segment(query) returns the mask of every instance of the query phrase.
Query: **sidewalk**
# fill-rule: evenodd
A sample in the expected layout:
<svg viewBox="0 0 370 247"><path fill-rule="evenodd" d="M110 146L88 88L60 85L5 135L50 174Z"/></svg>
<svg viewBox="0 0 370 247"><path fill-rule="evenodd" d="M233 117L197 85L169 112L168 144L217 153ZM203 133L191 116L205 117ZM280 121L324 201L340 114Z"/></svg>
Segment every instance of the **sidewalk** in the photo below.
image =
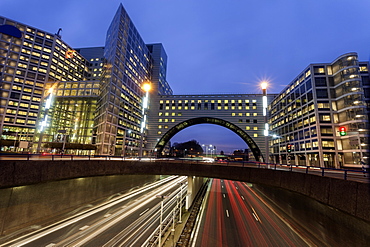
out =
<svg viewBox="0 0 370 247"><path fill-rule="evenodd" d="M162 246L165 247L172 247L176 246L176 244L183 230L190 215L190 213L191 212L187 211L182 215L182 223L176 225L175 228L174 239L171 231L168 231L166 232L164 238L163 236L163 241L164 241Z"/></svg>

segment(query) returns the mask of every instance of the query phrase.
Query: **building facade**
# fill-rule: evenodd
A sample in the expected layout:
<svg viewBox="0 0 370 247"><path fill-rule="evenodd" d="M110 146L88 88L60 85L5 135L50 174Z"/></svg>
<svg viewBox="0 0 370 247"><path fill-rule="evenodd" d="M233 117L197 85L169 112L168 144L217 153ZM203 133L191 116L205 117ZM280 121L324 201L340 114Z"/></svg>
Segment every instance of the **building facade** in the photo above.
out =
<svg viewBox="0 0 370 247"><path fill-rule="evenodd" d="M348 53L337 58L331 63L311 64L284 89L271 103L269 108L271 116L270 120L271 132L275 134L276 138L270 140L270 153L275 163L288 163L338 168L347 167L360 167L361 161L368 162L369 152L369 123L368 119L370 100L368 62L360 62L356 53Z"/></svg>
<svg viewBox="0 0 370 247"><path fill-rule="evenodd" d="M211 95L161 95L156 98L156 101L152 100L150 110L151 112L149 120L147 147L150 153L163 154L161 149L169 140L169 139L179 131L196 124L213 124L222 126L231 130L245 140L254 155L253 159L260 161L264 160L266 149L264 132L265 126L265 118L263 112L262 94L213 94ZM267 96L269 102L277 95L271 94Z"/></svg>
<svg viewBox="0 0 370 247"><path fill-rule="evenodd" d="M76 81L85 80L88 74L87 67L87 61L79 54L74 52L72 48L62 40L59 34L53 34L0 16L0 26L2 31L0 33L0 74L1 92L0 99L1 103L0 112L0 134L2 142L2 150L7 151L11 147L15 150L15 145L11 143L27 143L27 147L23 145L21 150L26 150L30 148L35 150L40 137L40 124L45 123L45 115L44 100L49 94L45 89L46 84L52 82L56 83L60 81ZM73 57L68 58L67 54L73 54Z"/></svg>
<svg viewBox="0 0 370 247"><path fill-rule="evenodd" d="M266 120L262 94L173 95L172 89L166 79L167 65L167 55L161 43L146 45L121 3L107 32L105 46L73 49L61 39L59 32L52 34L0 16L0 121L1 151L29 151L39 152L46 150L53 152L68 150L68 153L125 156L152 155L163 154L165 146L173 135L189 126L206 123L220 125L230 129L244 139L258 161L264 160L269 152L270 162L309 165L324 167L359 167L362 162L369 163L369 120L370 92L369 63L359 61L356 53L343 54L331 63L310 64L279 94L269 94L269 137L265 137Z"/></svg>

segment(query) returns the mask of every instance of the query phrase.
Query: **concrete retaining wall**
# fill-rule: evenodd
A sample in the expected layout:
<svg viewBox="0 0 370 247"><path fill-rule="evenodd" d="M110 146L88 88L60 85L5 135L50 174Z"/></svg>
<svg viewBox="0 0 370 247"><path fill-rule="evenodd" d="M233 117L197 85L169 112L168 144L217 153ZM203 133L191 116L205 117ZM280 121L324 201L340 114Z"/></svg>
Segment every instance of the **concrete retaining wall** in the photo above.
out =
<svg viewBox="0 0 370 247"><path fill-rule="evenodd" d="M112 195L127 191L134 187L157 180L160 176L152 175L135 175L119 176L114 175L102 177L89 177L40 183L28 186L22 186L0 189L0 236L8 235L15 232L20 229L25 230L29 227L44 224L51 223L67 217L70 212L76 213L85 210L93 205L98 203Z"/></svg>
<svg viewBox="0 0 370 247"><path fill-rule="evenodd" d="M178 175L219 178L243 181L259 184L278 187L303 194L332 207L367 221L370 221L370 193L369 184L362 183L312 175L285 171L278 171L266 169L249 168L202 164L194 164L166 161L147 162L111 161L95 161L1 161L0 178L0 188L11 187L57 180L67 179L81 177L100 176L120 174L127 175L131 174Z"/></svg>

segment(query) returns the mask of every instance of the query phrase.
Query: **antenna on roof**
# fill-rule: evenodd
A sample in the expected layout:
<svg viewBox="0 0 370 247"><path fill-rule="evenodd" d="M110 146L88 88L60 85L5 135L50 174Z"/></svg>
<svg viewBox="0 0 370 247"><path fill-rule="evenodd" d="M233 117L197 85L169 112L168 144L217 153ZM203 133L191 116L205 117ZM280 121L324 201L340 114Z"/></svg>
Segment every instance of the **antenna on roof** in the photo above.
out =
<svg viewBox="0 0 370 247"><path fill-rule="evenodd" d="M59 28L57 33L56 34L60 39L61 37L60 33L62 30L62 28Z"/></svg>

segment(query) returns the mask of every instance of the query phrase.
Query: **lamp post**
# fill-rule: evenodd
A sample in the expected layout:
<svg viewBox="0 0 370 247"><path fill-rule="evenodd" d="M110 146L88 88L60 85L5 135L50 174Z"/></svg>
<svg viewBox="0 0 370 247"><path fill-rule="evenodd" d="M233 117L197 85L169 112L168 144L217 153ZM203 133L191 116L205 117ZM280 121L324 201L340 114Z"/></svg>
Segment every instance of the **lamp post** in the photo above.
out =
<svg viewBox="0 0 370 247"><path fill-rule="evenodd" d="M146 126L147 113L149 98L149 92L151 88L151 84L147 83L145 83L142 87L142 88L145 92L145 95L143 99L142 113L143 117L141 124L140 132L141 134L140 146L139 153L139 158L141 158L143 153L143 146L144 130Z"/></svg>
<svg viewBox="0 0 370 247"><path fill-rule="evenodd" d="M46 127L47 126L48 116L49 109L51 108L54 92L54 90L52 86L48 91L49 95L48 95L43 99L47 98L45 104L45 110L44 117L42 121L39 125L41 126L39 128L40 134L37 148L37 152L40 153L41 146L44 132L44 127Z"/></svg>
<svg viewBox="0 0 370 247"><path fill-rule="evenodd" d="M181 220L182 212L182 185L185 184L181 182L177 184L181 185L180 186L180 190L179 203L179 219L178 223L182 223L182 218Z"/></svg>
<svg viewBox="0 0 370 247"><path fill-rule="evenodd" d="M268 131L269 127L268 125L267 106L268 104L267 99L267 95L266 91L267 87L267 81L266 83L265 81L261 83L261 87L263 95L262 97L263 105L264 127L265 126L264 130L265 142L265 153L266 157L265 162L268 163L269 163L269 155L268 138L269 134Z"/></svg>
<svg viewBox="0 0 370 247"><path fill-rule="evenodd" d="M206 153L206 158L208 155L208 149L210 152L211 158L212 156L212 149L210 149L214 146L211 144L202 144L202 147L205 149Z"/></svg>
<svg viewBox="0 0 370 247"><path fill-rule="evenodd" d="M168 196L158 195L156 195L156 197L161 199L161 203L160 218L159 234L158 240L159 238L158 246L160 247L161 245L162 228L163 218L163 200L166 198L168 198Z"/></svg>

